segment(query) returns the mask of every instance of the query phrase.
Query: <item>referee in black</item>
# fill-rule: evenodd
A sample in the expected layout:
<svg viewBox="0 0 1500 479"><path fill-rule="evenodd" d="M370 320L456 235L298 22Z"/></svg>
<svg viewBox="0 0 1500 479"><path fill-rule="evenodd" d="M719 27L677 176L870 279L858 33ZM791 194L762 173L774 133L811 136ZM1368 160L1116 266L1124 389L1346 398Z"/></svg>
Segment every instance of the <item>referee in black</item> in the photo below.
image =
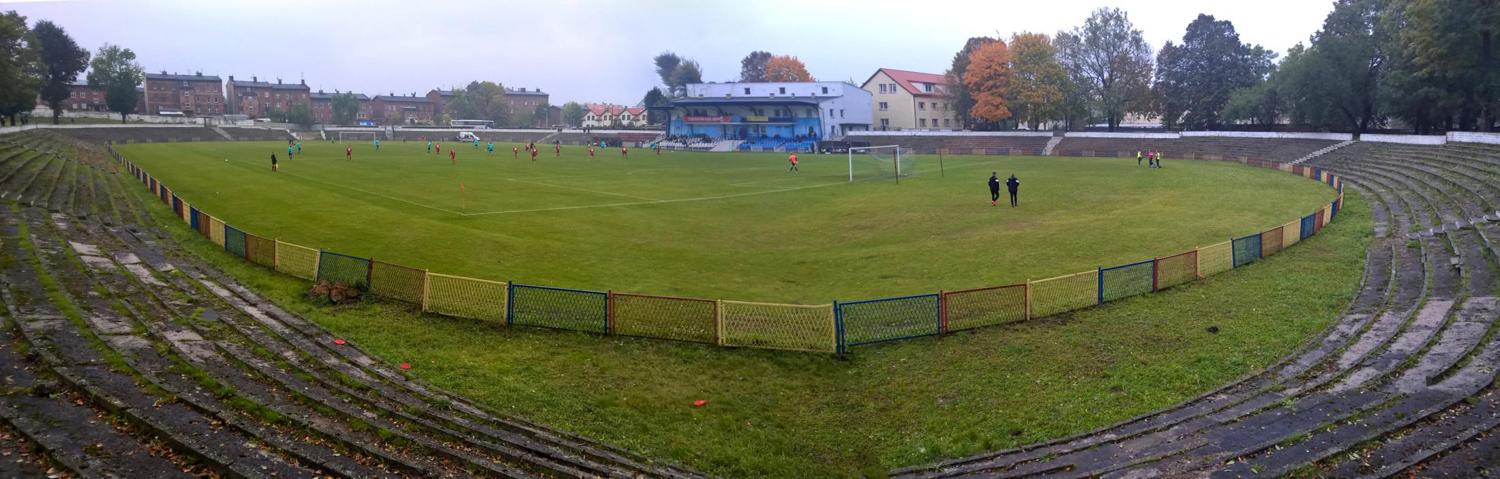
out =
<svg viewBox="0 0 1500 479"><path fill-rule="evenodd" d="M1013 207L1017 206L1017 200L1018 190L1020 182L1016 176L1013 173L1006 182L1006 185L1009 193L1011 206Z"/></svg>

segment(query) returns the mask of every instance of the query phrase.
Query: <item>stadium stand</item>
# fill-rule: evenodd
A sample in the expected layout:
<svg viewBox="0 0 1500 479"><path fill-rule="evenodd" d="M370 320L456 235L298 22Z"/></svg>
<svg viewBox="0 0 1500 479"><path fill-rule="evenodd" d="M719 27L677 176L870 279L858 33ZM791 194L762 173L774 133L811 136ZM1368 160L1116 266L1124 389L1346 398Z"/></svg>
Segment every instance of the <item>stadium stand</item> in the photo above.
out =
<svg viewBox="0 0 1500 479"><path fill-rule="evenodd" d="M1210 136L1186 136L1179 138L1101 138L1066 136L1053 151L1054 156L1105 157L1133 157L1136 152L1161 151L1167 159L1233 160L1239 161L1249 160L1289 162L1339 142L1331 140L1247 138Z"/></svg>

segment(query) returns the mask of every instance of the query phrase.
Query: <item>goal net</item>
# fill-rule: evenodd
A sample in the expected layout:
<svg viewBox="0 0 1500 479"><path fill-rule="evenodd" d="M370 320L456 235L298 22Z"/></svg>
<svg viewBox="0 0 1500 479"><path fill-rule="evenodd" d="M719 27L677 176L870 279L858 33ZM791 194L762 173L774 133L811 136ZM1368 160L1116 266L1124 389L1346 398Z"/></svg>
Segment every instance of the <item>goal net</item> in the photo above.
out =
<svg viewBox="0 0 1500 479"><path fill-rule="evenodd" d="M849 181L880 178L895 178L899 182L899 178L912 176L916 174L915 156L911 154L911 150L897 145L885 146L851 147L848 152L849 162Z"/></svg>
<svg viewBox="0 0 1500 479"><path fill-rule="evenodd" d="M371 142L378 137L380 132L374 131L338 131L338 142L360 141L367 142Z"/></svg>

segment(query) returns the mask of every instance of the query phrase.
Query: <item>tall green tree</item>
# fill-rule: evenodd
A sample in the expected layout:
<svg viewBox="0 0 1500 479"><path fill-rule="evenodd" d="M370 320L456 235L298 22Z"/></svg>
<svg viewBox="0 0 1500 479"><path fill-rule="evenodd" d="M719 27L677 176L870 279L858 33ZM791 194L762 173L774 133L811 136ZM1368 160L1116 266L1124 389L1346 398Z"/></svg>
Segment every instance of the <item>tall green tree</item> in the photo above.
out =
<svg viewBox="0 0 1500 479"><path fill-rule="evenodd" d="M1169 40L1157 54L1155 69L1155 77L1152 88L1153 111L1159 114L1163 127L1169 129L1176 129L1180 127L1182 118L1187 108L1188 98L1186 81L1188 66L1184 48Z"/></svg>
<svg viewBox="0 0 1500 479"><path fill-rule="evenodd" d="M946 73L948 80L947 93L951 100L959 123L966 129L985 129L988 125L976 123L969 114L975 103L972 94L964 84L963 79L970 61L970 55L984 45L998 40L988 37L971 37L955 55L950 68Z"/></svg>
<svg viewBox="0 0 1500 479"><path fill-rule="evenodd" d="M681 57L670 51L665 51L653 57L653 62L656 72L663 84L669 87L674 87L672 77L676 69L684 61Z"/></svg>
<svg viewBox="0 0 1500 479"><path fill-rule="evenodd" d="M343 125L349 125L354 123L359 110L359 100L357 96L350 92L336 93L331 100L331 106L333 119L336 124Z"/></svg>
<svg viewBox="0 0 1500 479"><path fill-rule="evenodd" d="M773 56L771 53L764 51L754 51L743 58L741 62L741 67L740 82L766 82L766 65Z"/></svg>
<svg viewBox="0 0 1500 479"><path fill-rule="evenodd" d="M663 92L660 88L652 88L646 92L641 102L642 106L647 107L647 119L649 124L662 124L666 120L658 110L652 110L653 107L663 107L670 106L671 102L667 94Z"/></svg>
<svg viewBox="0 0 1500 479"><path fill-rule="evenodd" d="M675 89L680 90L684 89L687 84L702 82L702 72L698 63L694 60L683 60L672 72L670 85Z"/></svg>
<svg viewBox="0 0 1500 479"><path fill-rule="evenodd" d="M1056 57L1057 50L1047 35L1035 33L1017 33L1012 36L1010 43L1011 60L1009 90L1007 98L1010 109L1017 119L1031 129L1036 130L1044 123L1060 118L1063 110L1063 88L1068 76Z"/></svg>
<svg viewBox="0 0 1500 479"><path fill-rule="evenodd" d="M489 120L500 126L526 126L531 124L530 112L511 112L502 84L489 81L472 81L465 88L454 88L454 96L447 108L458 119L470 119Z"/></svg>
<svg viewBox="0 0 1500 479"><path fill-rule="evenodd" d="M549 104L545 102L533 108L531 126L548 128L552 127L551 120L553 107Z"/></svg>
<svg viewBox="0 0 1500 479"><path fill-rule="evenodd" d="M286 113L286 121L300 126L305 129L309 129L314 124L315 120L307 103L298 103L291 106Z"/></svg>
<svg viewBox="0 0 1500 479"><path fill-rule="evenodd" d="M1449 127L1495 131L1500 120L1500 0L1411 0L1392 3L1388 17L1403 20L1394 24L1389 21L1384 23L1387 31L1398 32L1401 50L1388 52L1393 58L1393 67L1409 78L1393 81L1395 87L1444 104ZM1418 117L1431 117L1431 113L1417 113Z"/></svg>
<svg viewBox="0 0 1500 479"><path fill-rule="evenodd" d="M1075 80L1089 99L1091 110L1105 121L1111 131L1117 128L1125 115L1132 113L1150 113L1151 107L1150 83L1152 72L1152 51L1144 39L1141 31L1135 28L1124 11L1116 8L1102 8L1094 11L1084 24L1074 29L1070 35L1077 40L1060 44L1059 58L1062 63L1078 74Z"/></svg>
<svg viewBox="0 0 1500 479"><path fill-rule="evenodd" d="M1388 32L1379 20L1384 0L1338 0L1320 30L1312 37L1310 46L1298 53L1297 61L1293 62L1291 52L1282 66L1293 119L1313 128L1361 132L1383 123L1384 116L1377 101L1379 86L1387 64Z"/></svg>
<svg viewBox="0 0 1500 479"><path fill-rule="evenodd" d="M1272 78L1260 81L1253 85L1234 91L1230 96L1224 108L1222 117L1228 121L1244 121L1267 130L1272 129L1278 122L1285 110L1283 101L1280 95L1277 80L1273 74Z"/></svg>
<svg viewBox="0 0 1500 479"><path fill-rule="evenodd" d="M561 115L563 123L571 127L580 127L585 114L585 110L581 104L573 101L569 101L564 104L561 109Z"/></svg>
<svg viewBox="0 0 1500 479"><path fill-rule="evenodd" d="M1072 130L1076 127L1086 126L1094 117L1091 111L1091 99L1087 87L1087 79L1080 63L1073 61L1073 58L1063 56L1062 51L1076 51L1081 49L1081 39L1070 32L1058 32L1053 39L1053 45L1058 48L1058 59L1066 74L1065 80L1061 85L1062 94L1061 115L1065 130Z"/></svg>
<svg viewBox="0 0 1500 479"><path fill-rule="evenodd" d="M88 83L92 86L105 88L106 103L110 110L120 114L122 123L126 121L128 114L134 111L141 95L135 88L144 81L144 70L136 60L136 54L128 48L105 43L96 53L90 63L90 70L87 77Z"/></svg>
<svg viewBox="0 0 1500 479"><path fill-rule="evenodd" d="M1168 44L1157 57L1157 81L1164 84L1157 92L1167 97L1161 98L1163 122L1170 126L1178 112L1182 113L1182 126L1187 129L1206 130L1219 129L1222 125L1221 114L1233 91L1251 86L1262 80L1270 70L1275 55L1258 46L1252 46L1242 43L1231 22L1201 14L1188 25L1180 46Z"/></svg>
<svg viewBox="0 0 1500 479"><path fill-rule="evenodd" d="M9 118L12 126L17 124L19 114L33 109L39 86L46 67L40 62L39 49L34 35L26 26L26 18L12 11L0 15L0 126L5 118Z"/></svg>
<svg viewBox="0 0 1500 479"><path fill-rule="evenodd" d="M69 86L87 66L90 55L88 51L82 48L59 26L49 21L41 20L33 27L32 32L39 45L41 62L46 72L42 80L40 91L41 100L52 109L54 125L59 123L64 101L70 97L71 93Z"/></svg>

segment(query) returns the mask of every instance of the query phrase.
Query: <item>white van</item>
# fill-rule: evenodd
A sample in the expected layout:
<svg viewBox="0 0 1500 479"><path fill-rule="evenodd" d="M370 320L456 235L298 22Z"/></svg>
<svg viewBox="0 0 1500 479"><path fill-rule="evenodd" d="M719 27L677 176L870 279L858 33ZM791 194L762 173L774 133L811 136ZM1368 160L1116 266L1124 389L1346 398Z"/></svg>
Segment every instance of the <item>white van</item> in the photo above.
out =
<svg viewBox="0 0 1500 479"><path fill-rule="evenodd" d="M480 139L478 136L471 132L465 132L459 132L456 138L458 141L469 142L479 141Z"/></svg>

